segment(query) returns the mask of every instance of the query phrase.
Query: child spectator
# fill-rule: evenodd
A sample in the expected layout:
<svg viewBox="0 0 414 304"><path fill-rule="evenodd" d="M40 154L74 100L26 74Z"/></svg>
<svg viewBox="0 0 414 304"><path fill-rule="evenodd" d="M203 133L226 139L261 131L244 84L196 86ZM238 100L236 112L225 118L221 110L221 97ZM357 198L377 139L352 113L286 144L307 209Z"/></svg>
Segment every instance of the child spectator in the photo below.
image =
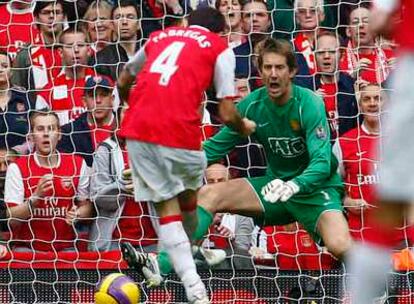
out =
<svg viewBox="0 0 414 304"><path fill-rule="evenodd" d="M74 226L76 221L91 218L93 208L88 199L89 195L89 181L90 175L87 165L81 157L70 154L61 154L55 149L60 136L59 118L54 112L38 111L30 115L31 139L34 144L34 151L31 155L22 156L14 163L8 166L5 187L5 201L8 207L8 215L11 227L11 238L13 242L15 251L51 251L74 250L76 237Z"/></svg>

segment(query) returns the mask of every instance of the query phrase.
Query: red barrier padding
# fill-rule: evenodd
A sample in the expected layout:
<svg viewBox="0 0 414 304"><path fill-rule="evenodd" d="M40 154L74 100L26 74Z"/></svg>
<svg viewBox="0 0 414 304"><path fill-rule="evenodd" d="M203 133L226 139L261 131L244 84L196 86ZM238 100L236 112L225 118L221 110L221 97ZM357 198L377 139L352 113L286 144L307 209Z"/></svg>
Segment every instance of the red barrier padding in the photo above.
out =
<svg viewBox="0 0 414 304"><path fill-rule="evenodd" d="M22 268L45 269L128 269L127 263L122 260L121 251L109 251L107 252L56 252L8 252L0 261L0 268Z"/></svg>

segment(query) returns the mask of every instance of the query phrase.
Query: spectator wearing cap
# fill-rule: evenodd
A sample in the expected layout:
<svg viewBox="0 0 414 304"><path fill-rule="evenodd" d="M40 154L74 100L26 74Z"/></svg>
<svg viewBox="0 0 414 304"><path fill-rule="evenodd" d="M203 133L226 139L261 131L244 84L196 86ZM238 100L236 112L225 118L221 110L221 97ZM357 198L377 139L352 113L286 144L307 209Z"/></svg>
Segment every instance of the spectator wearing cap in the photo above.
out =
<svg viewBox="0 0 414 304"><path fill-rule="evenodd" d="M114 98L113 94L114 84L111 78L107 76L96 76L87 78L85 85L85 92L83 100L87 107L87 111L71 122L62 127L62 138L58 145L58 149L63 152L80 154L84 159L90 168L93 162L93 154L99 144L111 136L116 126L115 116L113 112L113 104Z"/></svg>
<svg viewBox="0 0 414 304"><path fill-rule="evenodd" d="M116 37L116 42L108 45L101 50L97 52L95 56L91 58L90 65L95 67L95 70L102 75L108 75L115 81L117 78L125 63L138 51L141 46L141 30L139 18L140 18L140 13L136 5L134 0L121 0L118 4L112 8L112 17L114 28L114 33Z"/></svg>
<svg viewBox="0 0 414 304"><path fill-rule="evenodd" d="M60 46L59 50L64 65L59 75L48 83L43 90L38 93L35 107L38 109L48 108L56 112L60 120L60 124L63 125L79 117L86 109L82 98L84 94L85 80L88 76L94 75L93 69L87 67L88 56L90 49L86 41L86 35L84 32L70 28L62 32L59 38L59 42Z"/></svg>
<svg viewBox="0 0 414 304"><path fill-rule="evenodd" d="M46 1L36 1L33 12L36 28L39 30L37 35L33 37L33 43L28 47L22 48L16 57L13 64L14 70L11 81L13 85L24 88L29 91L30 95L31 101L35 102L37 91L43 88L59 74L62 65L60 53L57 46L57 38L62 31L66 18L66 14L63 8L64 4L64 0L58 0L52 1L48 0Z"/></svg>

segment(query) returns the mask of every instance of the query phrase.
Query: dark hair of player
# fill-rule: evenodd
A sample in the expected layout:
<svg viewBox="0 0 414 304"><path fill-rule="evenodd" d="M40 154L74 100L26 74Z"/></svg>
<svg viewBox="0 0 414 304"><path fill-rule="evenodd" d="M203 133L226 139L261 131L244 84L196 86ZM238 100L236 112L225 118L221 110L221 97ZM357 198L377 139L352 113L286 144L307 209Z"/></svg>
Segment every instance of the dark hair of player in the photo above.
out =
<svg viewBox="0 0 414 304"><path fill-rule="evenodd" d="M191 27L191 25L196 25L201 26L208 29L212 32L217 33L223 32L225 30L226 24L224 16L216 9L209 7L205 7L207 8L202 8L195 10L191 12L188 18L188 23Z"/></svg>
<svg viewBox="0 0 414 304"><path fill-rule="evenodd" d="M290 71L297 69L297 64L293 49L291 44L286 40L280 39L268 38L258 43L260 44L257 46L258 52L258 58L257 60L259 69L261 69L263 64L263 56L267 53L275 53L285 57L286 58L286 62L288 66Z"/></svg>

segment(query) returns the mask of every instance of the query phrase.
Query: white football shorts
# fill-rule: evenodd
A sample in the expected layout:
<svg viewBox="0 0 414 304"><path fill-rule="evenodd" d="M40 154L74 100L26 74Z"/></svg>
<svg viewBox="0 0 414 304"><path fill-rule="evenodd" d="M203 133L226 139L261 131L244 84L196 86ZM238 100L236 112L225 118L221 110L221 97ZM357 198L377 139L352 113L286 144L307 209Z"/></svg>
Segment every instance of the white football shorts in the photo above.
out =
<svg viewBox="0 0 414 304"><path fill-rule="evenodd" d="M132 170L135 200L138 201L151 201L156 203L172 199L185 190L197 190L202 186L204 174L207 164L206 157L204 151L198 151L166 147L149 143L132 140L127 140L127 146L130 166Z"/></svg>
<svg viewBox="0 0 414 304"><path fill-rule="evenodd" d="M386 107L388 112L384 124L384 133L383 142L379 150L381 159L381 163L379 168L380 178L380 183L378 188L380 196L384 199L391 200L414 201L414 52L400 57L397 67L393 74L392 85L393 90L390 95L390 99Z"/></svg>

